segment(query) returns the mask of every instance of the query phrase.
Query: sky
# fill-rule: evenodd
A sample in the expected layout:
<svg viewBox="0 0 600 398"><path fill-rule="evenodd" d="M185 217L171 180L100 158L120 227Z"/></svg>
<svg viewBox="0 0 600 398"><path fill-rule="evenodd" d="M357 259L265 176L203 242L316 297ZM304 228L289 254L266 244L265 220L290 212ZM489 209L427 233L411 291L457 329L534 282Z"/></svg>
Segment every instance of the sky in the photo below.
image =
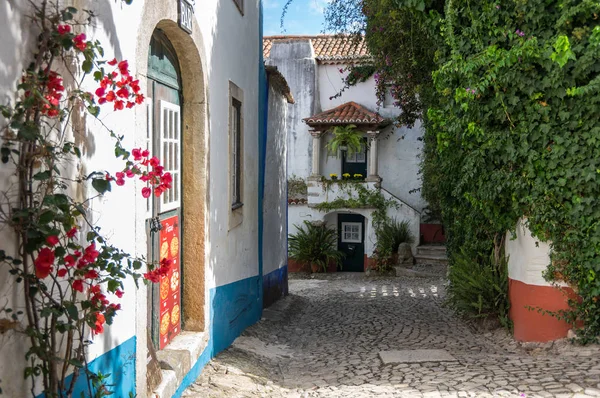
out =
<svg viewBox="0 0 600 398"><path fill-rule="evenodd" d="M293 0L288 9L284 22L285 33L281 31L280 22L283 7L287 0L263 0L264 29L263 36L287 34L292 35L298 35L302 34L311 35L322 33L324 17L324 10L329 0Z"/></svg>

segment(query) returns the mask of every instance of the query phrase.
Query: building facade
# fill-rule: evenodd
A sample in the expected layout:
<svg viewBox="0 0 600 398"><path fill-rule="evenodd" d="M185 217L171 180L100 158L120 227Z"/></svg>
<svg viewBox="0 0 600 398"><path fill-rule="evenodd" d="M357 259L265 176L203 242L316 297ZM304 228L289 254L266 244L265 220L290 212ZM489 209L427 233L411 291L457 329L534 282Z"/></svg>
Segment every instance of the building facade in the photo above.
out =
<svg viewBox="0 0 600 398"><path fill-rule="evenodd" d="M368 64L369 58L365 43L354 44L350 37L322 35L318 36L270 36L263 40L264 56L267 64L277 66L290 85L296 104L288 113L288 176L291 186L306 186L306 189L291 189L289 197L289 232L293 233L304 221L323 222L338 231L338 247L346 253L342 271L361 271L371 266L376 244L375 228L372 224L376 207L370 206L332 208L328 205L339 199L345 200L356 198L365 189L370 192L379 191L386 200L395 204L387 208L387 217L408 222L415 241L413 248L414 253L421 237L421 213L427 205L420 195L419 156L422 150L422 130L419 123L412 128L394 125L393 121L400 111L389 97L382 101L378 101L374 76L347 88L345 82L350 66ZM350 156L340 150L334 154L327 151L335 126L355 125L365 143L361 152ZM362 188L343 183L345 179L353 179L356 174L356 183Z"/></svg>
<svg viewBox="0 0 600 398"><path fill-rule="evenodd" d="M262 59L261 2L240 0L189 2L182 0L135 0L131 4L110 0L97 1L73 0L63 4L92 10L97 18L86 34L102 42L106 58L128 59L132 75L138 79L147 103L130 110L103 114L102 123L124 135L124 146L148 148L166 164L174 178L173 188L163 200L147 200L139 194L141 187L127 184L109 195L93 199L90 208L98 225L113 244L129 253L157 260L169 255L178 264L168 276L170 286L140 284L138 289L131 280L126 284L119 314L102 335L93 336L88 355L91 370L106 374L116 397L164 397L179 396L212 357L227 347L247 327L260 319L265 291L270 303L287 293L287 242L276 226L285 224L285 165L286 142L281 140L283 125L272 124L267 130L269 106L280 113L283 101L292 100L288 91L270 86ZM7 102L31 56L36 32L29 23L27 2L4 1L0 5L2 67L0 71L0 91ZM29 395L29 380L22 380L26 342L15 330L0 334L0 382L4 395L17 397ZM81 163L74 166L77 170L118 169L121 165L97 154L111 152L111 143L97 122L82 119L87 136L78 138L85 148ZM9 302L14 293L9 274L1 270L0 292ZM15 239L2 230L4 242Z"/></svg>

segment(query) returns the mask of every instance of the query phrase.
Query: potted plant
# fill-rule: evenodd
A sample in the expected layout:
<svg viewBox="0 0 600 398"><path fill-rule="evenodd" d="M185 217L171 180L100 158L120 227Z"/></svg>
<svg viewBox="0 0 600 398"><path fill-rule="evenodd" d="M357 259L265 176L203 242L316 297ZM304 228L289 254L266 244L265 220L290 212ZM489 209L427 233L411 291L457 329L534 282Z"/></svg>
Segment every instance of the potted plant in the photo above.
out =
<svg viewBox="0 0 600 398"><path fill-rule="evenodd" d="M348 173L343 173L342 176L343 179L346 180L350 179L351 175Z"/></svg>
<svg viewBox="0 0 600 398"><path fill-rule="evenodd" d="M300 264L306 265L310 265L312 272L326 271L330 263L339 264L345 254L337 249L337 232L321 223L318 224L305 221L303 226L296 225L297 233L289 235L288 243L289 247L289 257Z"/></svg>
<svg viewBox="0 0 600 398"><path fill-rule="evenodd" d="M357 173L353 175L353 178L356 180L363 180L364 178L363 174Z"/></svg>
<svg viewBox="0 0 600 398"><path fill-rule="evenodd" d="M332 181L334 181L338 180L338 175L336 173L332 173L329 175Z"/></svg>
<svg viewBox="0 0 600 398"><path fill-rule="evenodd" d="M351 124L352 125L341 126L337 126L332 130L333 137L326 145L328 152L330 156L338 156L338 150L347 151L348 155L351 155L362 151L363 147L363 141L360 132L356 130L356 126Z"/></svg>

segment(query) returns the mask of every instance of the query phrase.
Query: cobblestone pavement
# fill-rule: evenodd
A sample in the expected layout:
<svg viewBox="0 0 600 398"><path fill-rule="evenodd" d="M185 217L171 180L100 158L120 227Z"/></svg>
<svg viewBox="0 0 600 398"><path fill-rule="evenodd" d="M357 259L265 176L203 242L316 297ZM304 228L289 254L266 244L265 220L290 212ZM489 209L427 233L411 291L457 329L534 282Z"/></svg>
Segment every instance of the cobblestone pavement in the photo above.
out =
<svg viewBox="0 0 600 398"><path fill-rule="evenodd" d="M293 276L290 280L290 295L265 311L263 320L250 328L229 348L208 364L197 381L183 393L185 397L504 397L587 397L600 396L600 352L597 347L573 347L564 342L545 346L531 345L525 347L517 344L502 330L486 333L478 332L454 316L443 304L444 293L443 270L438 270L439 277L425 279L368 277L361 274L339 274L319 275L315 279ZM378 355L381 350L443 349L454 357L455 361L384 365Z"/></svg>

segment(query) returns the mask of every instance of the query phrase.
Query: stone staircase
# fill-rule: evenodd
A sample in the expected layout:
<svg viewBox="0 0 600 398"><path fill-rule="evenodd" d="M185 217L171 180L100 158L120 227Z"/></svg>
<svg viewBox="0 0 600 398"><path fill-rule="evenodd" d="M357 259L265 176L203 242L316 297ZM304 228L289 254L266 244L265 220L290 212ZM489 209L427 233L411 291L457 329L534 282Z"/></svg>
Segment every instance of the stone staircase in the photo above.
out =
<svg viewBox="0 0 600 398"><path fill-rule="evenodd" d="M446 247L443 245L422 245L417 247L417 254L414 256L416 264L434 264L447 265L448 261L446 253Z"/></svg>

